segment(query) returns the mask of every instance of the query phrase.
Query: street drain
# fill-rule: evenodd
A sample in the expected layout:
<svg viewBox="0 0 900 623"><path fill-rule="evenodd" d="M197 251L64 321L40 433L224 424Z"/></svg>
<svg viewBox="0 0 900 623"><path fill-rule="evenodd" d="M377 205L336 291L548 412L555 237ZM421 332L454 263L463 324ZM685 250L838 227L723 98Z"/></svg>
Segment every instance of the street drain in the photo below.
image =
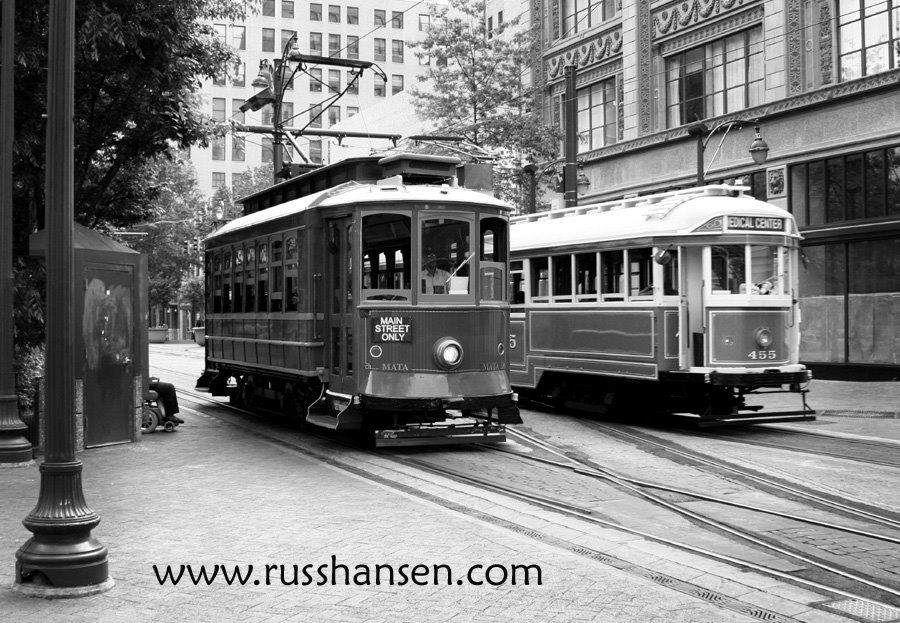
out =
<svg viewBox="0 0 900 623"><path fill-rule="evenodd" d="M887 623L900 621L900 609L895 608L888 606L862 601L855 599L845 599L829 602L825 602L818 604L819 607L836 613L848 615L866 623Z"/></svg>

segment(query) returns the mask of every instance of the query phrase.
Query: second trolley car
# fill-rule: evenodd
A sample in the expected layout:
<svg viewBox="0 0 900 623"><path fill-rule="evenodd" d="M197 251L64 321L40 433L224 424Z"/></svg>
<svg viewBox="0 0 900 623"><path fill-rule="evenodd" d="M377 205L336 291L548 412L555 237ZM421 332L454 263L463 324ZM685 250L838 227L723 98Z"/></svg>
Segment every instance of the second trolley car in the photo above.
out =
<svg viewBox="0 0 900 623"><path fill-rule="evenodd" d="M805 399L810 373L799 361L798 252L800 236L789 212L744 194L745 187L709 186L517 217L511 225L512 257L511 374L513 385L557 404L586 407L603 412L625 412L639 408L690 416L703 425L815 419ZM764 392L788 392L796 395L796 408L771 413L746 400L749 395Z"/></svg>
<svg viewBox="0 0 900 623"><path fill-rule="evenodd" d="M306 423L333 429L363 431L380 446L504 439L504 424L521 422L508 376L508 205L485 194L456 186L457 158L397 155L355 159L315 170L275 186L244 203L246 215L227 224L206 239L206 369L197 386L251 408L281 411Z"/></svg>

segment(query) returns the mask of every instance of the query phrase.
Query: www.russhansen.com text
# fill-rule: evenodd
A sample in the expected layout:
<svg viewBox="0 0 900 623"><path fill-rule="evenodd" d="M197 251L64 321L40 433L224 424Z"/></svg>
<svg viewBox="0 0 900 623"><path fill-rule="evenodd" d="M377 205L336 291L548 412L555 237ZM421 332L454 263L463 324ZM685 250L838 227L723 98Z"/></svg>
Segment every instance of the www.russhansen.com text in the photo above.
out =
<svg viewBox="0 0 900 623"><path fill-rule="evenodd" d="M480 586L527 585L542 585L542 568L538 565L473 564L457 574L450 565L442 564L364 564L346 565L337 562L336 555L328 562L317 564L248 564L240 565L208 564L151 565L160 586L170 585L209 586L215 585L248 586L433 586L466 585Z"/></svg>

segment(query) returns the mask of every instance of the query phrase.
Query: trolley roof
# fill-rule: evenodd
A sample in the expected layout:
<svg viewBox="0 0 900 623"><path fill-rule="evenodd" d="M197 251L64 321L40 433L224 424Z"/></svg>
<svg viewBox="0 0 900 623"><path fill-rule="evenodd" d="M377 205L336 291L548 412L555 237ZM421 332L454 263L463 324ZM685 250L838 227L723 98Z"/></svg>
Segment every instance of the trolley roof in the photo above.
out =
<svg viewBox="0 0 900 623"><path fill-rule="evenodd" d="M207 236L205 240L211 240L223 235L308 210L354 204L389 203L395 208L401 209L403 204L430 202L437 202L453 204L479 205L511 212L512 206L483 193L463 188L443 185L362 184L350 181L320 192L289 201L236 219Z"/></svg>
<svg viewBox="0 0 900 623"><path fill-rule="evenodd" d="M545 212L513 218L510 237L513 251L549 248L609 241L621 241L633 239L665 238L675 236L733 233L765 233L799 238L792 216L786 210L744 194L750 188L741 186L713 185ZM748 227L730 228L728 217L745 217L753 219Z"/></svg>

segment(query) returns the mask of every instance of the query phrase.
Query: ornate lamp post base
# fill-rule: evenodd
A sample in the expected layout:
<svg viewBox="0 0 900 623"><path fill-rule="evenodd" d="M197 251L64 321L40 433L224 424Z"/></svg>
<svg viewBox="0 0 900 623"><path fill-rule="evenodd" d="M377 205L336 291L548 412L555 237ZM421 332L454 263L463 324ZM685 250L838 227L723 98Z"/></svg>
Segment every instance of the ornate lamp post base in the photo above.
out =
<svg viewBox="0 0 900 623"><path fill-rule="evenodd" d="M0 467L17 467L32 464L32 444L21 434L28 429L18 416L17 407L17 395L0 395Z"/></svg>
<svg viewBox="0 0 900 623"><path fill-rule="evenodd" d="M87 505L82 493L81 478L82 465L80 461L43 464L39 467L42 473L38 504L22 522L34 535L17 552L15 591L27 594L51 598L84 596L109 590L114 584L108 573L107 548L91 536L91 531L101 520Z"/></svg>

